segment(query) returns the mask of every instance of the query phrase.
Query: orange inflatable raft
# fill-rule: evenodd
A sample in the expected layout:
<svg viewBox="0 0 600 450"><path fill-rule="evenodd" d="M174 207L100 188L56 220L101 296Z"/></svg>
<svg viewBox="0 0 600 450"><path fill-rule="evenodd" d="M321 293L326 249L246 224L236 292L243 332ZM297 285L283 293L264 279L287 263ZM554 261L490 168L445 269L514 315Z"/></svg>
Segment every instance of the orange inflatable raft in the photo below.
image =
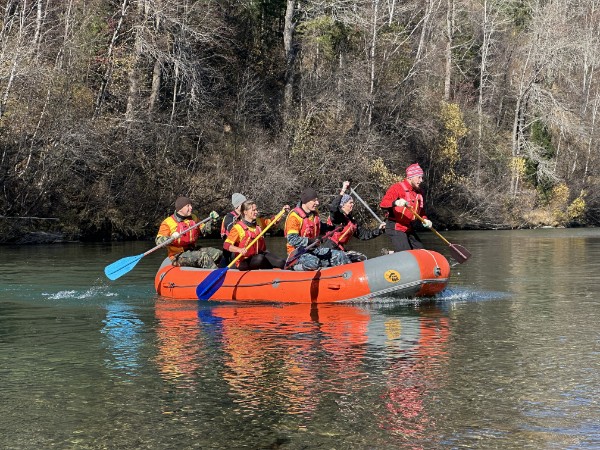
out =
<svg viewBox="0 0 600 450"><path fill-rule="evenodd" d="M374 299L379 296L405 298L434 296L446 287L450 272L449 264L444 256L434 251L426 250L410 250L377 257L363 262L358 262L314 271L268 270L239 271L235 269L227 270L223 284L211 297L210 301L230 301L253 302L260 301L290 303L326 303ZM161 296L173 299L197 299L196 288L212 270L187 267L174 267L167 257L155 276L155 291Z"/></svg>

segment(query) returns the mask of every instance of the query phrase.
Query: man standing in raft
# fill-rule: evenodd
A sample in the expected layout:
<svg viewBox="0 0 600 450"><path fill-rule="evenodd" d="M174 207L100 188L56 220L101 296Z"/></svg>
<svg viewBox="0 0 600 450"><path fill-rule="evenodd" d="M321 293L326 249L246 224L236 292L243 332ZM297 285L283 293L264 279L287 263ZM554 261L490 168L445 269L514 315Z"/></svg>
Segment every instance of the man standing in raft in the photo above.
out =
<svg viewBox="0 0 600 450"><path fill-rule="evenodd" d="M328 228L326 224L321 224L317 209L319 204L317 192L311 188L306 188L301 194L301 198L300 205L293 209L288 215L285 223L284 234L287 240L287 251L288 255L297 249L301 249L314 243L320 234L322 226ZM314 247L301 255L292 267L295 270L316 270L322 267L331 267L351 262L345 252L328 248Z"/></svg>
<svg viewBox="0 0 600 450"><path fill-rule="evenodd" d="M423 245L420 239L414 231L413 226L417 219L413 213L413 210L424 219L423 226L427 228L432 228L432 222L428 220L424 212L424 201L420 186L423 180L423 171L419 164L414 163L406 168L406 178L402 181L392 185L384 195L380 204L381 208L388 211L388 214L385 233L389 236L394 251L400 251L414 249L422 249Z"/></svg>
<svg viewBox="0 0 600 450"><path fill-rule="evenodd" d="M175 210L174 214L164 219L160 226L155 242L159 245L171 238L175 238L174 242L167 246L168 256L171 259L174 266L184 266L213 269L218 268L216 264L220 259L222 254L220 250L210 247L205 247L196 249L196 243L200 234L205 235L211 233L212 221L207 222L192 230L185 233L183 232L197 223L198 219L196 215L192 213L192 205L190 199L186 197L178 197L175 203ZM209 214L213 221L218 218L218 214L214 211Z"/></svg>

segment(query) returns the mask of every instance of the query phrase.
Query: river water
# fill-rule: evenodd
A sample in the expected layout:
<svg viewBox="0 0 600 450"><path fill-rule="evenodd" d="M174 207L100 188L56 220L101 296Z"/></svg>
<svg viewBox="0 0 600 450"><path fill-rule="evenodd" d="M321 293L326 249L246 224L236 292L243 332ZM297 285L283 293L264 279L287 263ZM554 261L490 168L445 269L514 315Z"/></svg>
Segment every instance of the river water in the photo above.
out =
<svg viewBox="0 0 600 450"><path fill-rule="evenodd" d="M75 244L0 248L0 372L1 376L0 449L72 448L335 449L426 449L449 448L507 449L588 449L600 447L600 329L600 229L450 232L443 236L466 247L473 255L465 264L453 266L450 286L433 301L382 300L374 304L328 305L242 305L161 300L153 291L153 276L164 255L161 250L144 257L132 271L112 283L104 277L103 267L125 256L137 255L152 247L153 243ZM384 237L353 246L373 257L387 244ZM428 247L447 253L443 242L430 233L423 236ZM267 242L273 250L284 247L280 238Z"/></svg>

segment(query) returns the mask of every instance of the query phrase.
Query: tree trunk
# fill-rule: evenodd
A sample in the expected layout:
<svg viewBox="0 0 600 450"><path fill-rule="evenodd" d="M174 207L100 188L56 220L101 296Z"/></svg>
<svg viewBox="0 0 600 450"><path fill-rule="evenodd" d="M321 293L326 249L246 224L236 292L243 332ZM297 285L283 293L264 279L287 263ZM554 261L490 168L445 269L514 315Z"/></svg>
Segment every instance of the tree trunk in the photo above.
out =
<svg viewBox="0 0 600 450"><path fill-rule="evenodd" d="M372 118L375 99L376 68L376 54L377 32L377 26L379 10L379 0L373 0L373 6L372 29L371 42L369 55L370 61L370 75L369 98L369 103L367 107L367 120L368 128L370 128L372 123Z"/></svg>
<svg viewBox="0 0 600 450"><path fill-rule="evenodd" d="M107 66L96 101L94 115L95 117L99 116L109 83L111 78L113 67L113 54L114 48L122 26L123 20L127 11L129 0L123 0L117 25L115 28L107 53Z"/></svg>
<svg viewBox="0 0 600 450"><path fill-rule="evenodd" d="M177 98L177 92L179 88L179 84L178 84L180 72L179 74L179 63L176 59L175 63L173 81L174 81L172 99L172 106L170 118L169 125L172 125L176 110Z"/></svg>
<svg viewBox="0 0 600 450"><path fill-rule="evenodd" d="M156 102L158 98L159 93L161 84L161 63L159 59L156 59L154 63L152 79L151 91L148 103L148 111L153 112L155 108Z"/></svg>
<svg viewBox="0 0 600 450"><path fill-rule="evenodd" d="M146 22L147 18L144 12L144 7L145 1L139 1L137 5L137 11L136 15L139 19L139 22L133 32L134 34L134 45L131 65L128 73L129 87L125 118L126 122L132 122L135 118L135 112L139 103L139 93L140 79L139 67L142 51L140 33L142 32L142 28Z"/></svg>
<svg viewBox="0 0 600 450"><path fill-rule="evenodd" d="M483 33L481 49L481 58L479 76L478 103L477 104L478 128L477 161L475 183L478 188L480 184L482 164L483 142L483 113L484 91L488 76L487 71L487 66L488 56L490 48L491 32L489 24L488 8L488 4L487 0L483 0Z"/></svg>
<svg viewBox="0 0 600 450"><path fill-rule="evenodd" d="M22 45L25 31L25 11L21 10L19 14L19 27L17 40L12 60L10 73L0 103L0 119L3 117L5 110L16 74L22 49Z"/></svg>
<svg viewBox="0 0 600 450"><path fill-rule="evenodd" d="M596 125L595 127L598 112L600 99L599 98L599 93L597 90L594 99L591 114L592 114L591 127L589 134L590 136L588 141L588 145L583 177L584 182L589 174L589 169L591 161L592 154L594 150L593 141L594 143L594 136Z"/></svg>
<svg viewBox="0 0 600 450"><path fill-rule="evenodd" d="M337 89L336 97L337 101L336 114L338 119L340 118L343 112L345 105L343 98L344 77L345 65L344 52L340 50L338 57L338 70L337 81L336 85Z"/></svg>
<svg viewBox="0 0 600 450"><path fill-rule="evenodd" d="M514 198L517 194L520 176L519 168L517 164L517 159L520 155L520 151L522 146L522 140L524 113L524 101L531 82L527 77L530 67L530 60L532 56L534 43L530 43L526 58L521 68L521 74L514 112L512 135L512 155L514 164L512 170L511 193Z"/></svg>
<svg viewBox="0 0 600 450"><path fill-rule="evenodd" d="M287 123L291 115L293 99L293 68L295 60L295 52L293 42L293 37L296 25L293 19L295 11L295 0L287 0L283 37L286 62L283 114L284 120Z"/></svg>
<svg viewBox="0 0 600 450"><path fill-rule="evenodd" d="M446 38L445 61L444 95L444 99L446 102L450 102L451 96L451 84L452 62L452 48L454 24L454 0L447 0L446 27Z"/></svg>
<svg viewBox="0 0 600 450"><path fill-rule="evenodd" d="M43 19L43 0L38 0L37 3L36 26L35 32L32 44L35 48L36 57L39 53L40 41L40 37Z"/></svg>

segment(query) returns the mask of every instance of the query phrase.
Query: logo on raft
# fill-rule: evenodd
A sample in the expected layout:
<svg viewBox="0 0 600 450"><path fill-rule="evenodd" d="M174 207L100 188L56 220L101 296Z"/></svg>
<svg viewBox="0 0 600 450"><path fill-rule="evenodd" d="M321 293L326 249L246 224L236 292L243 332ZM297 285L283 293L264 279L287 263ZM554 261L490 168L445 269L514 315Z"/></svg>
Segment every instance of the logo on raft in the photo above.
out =
<svg viewBox="0 0 600 450"><path fill-rule="evenodd" d="M384 273L384 276L385 280L391 283L396 283L400 281L401 277L400 273L396 270L390 269Z"/></svg>

